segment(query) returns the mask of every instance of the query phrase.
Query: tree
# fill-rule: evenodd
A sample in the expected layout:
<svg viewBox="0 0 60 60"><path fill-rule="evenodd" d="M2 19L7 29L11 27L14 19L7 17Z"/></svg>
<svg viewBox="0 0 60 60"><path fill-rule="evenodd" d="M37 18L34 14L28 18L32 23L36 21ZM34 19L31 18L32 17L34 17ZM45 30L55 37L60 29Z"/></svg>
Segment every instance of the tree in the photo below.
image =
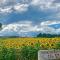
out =
<svg viewBox="0 0 60 60"><path fill-rule="evenodd" d="M2 23L0 23L0 31L2 28Z"/></svg>

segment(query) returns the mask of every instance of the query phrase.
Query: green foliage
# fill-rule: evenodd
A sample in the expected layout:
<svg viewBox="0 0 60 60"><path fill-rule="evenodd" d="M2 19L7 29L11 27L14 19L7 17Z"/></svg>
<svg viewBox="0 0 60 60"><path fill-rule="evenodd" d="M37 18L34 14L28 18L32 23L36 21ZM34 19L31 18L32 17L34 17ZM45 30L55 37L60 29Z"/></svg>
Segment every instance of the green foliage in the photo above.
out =
<svg viewBox="0 0 60 60"><path fill-rule="evenodd" d="M38 54L38 50L40 50L40 44L38 43L36 43L33 48L33 46L24 46L18 49L12 48L6 48L5 46L1 46L0 49L0 60L37 60Z"/></svg>
<svg viewBox="0 0 60 60"><path fill-rule="evenodd" d="M60 42L56 43L56 48L54 49L60 49Z"/></svg>
<svg viewBox="0 0 60 60"><path fill-rule="evenodd" d="M0 23L0 31L2 28L2 23Z"/></svg>
<svg viewBox="0 0 60 60"><path fill-rule="evenodd" d="M30 46L24 46L20 48L17 49L13 48L7 48L4 46L0 46L0 60L38 60L38 51L42 49L40 43L39 42L37 43L33 46L32 45ZM60 42L56 43L56 48L54 49L60 49ZM47 45L48 47L48 44Z"/></svg>
<svg viewBox="0 0 60 60"><path fill-rule="evenodd" d="M36 36L38 37L46 37L51 38L56 37L60 37L60 34L56 35L58 34L48 34L42 33L44 34L41 33Z"/></svg>
<svg viewBox="0 0 60 60"><path fill-rule="evenodd" d="M38 55L38 50L40 50L40 44L36 43L38 44L35 44L34 48L33 46L26 46L22 47L20 55L20 60L37 60L38 58L37 59Z"/></svg>
<svg viewBox="0 0 60 60"><path fill-rule="evenodd" d="M12 48L10 49L4 48L6 47L1 47L0 50L0 60L17 60L16 57L16 51L13 47L13 50Z"/></svg>

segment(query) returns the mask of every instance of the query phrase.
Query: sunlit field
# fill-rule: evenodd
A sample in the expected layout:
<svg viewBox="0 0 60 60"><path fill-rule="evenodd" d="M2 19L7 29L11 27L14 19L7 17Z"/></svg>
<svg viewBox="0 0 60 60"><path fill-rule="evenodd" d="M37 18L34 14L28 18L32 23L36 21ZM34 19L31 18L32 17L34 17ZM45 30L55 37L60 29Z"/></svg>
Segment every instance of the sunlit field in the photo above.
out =
<svg viewBox="0 0 60 60"><path fill-rule="evenodd" d="M45 50L54 49L60 49L59 46L60 48L60 38L58 37L54 38L0 38L0 60L38 60L37 57L38 50L42 49L41 50L43 49Z"/></svg>
<svg viewBox="0 0 60 60"><path fill-rule="evenodd" d="M56 43L59 42L60 42L60 38L0 38L0 46L3 46L7 48L17 48L17 49L23 46L33 46L33 48L35 44L39 43L40 45L40 47L45 48L51 48L55 47Z"/></svg>

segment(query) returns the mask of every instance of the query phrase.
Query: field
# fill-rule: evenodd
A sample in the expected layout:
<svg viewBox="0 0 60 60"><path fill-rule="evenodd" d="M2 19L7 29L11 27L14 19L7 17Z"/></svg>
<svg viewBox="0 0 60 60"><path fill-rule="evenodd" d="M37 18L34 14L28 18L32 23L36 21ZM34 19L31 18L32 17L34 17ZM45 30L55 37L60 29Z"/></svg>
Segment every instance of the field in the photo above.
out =
<svg viewBox="0 0 60 60"><path fill-rule="evenodd" d="M59 42L60 42L60 38L0 38L0 46L3 46L7 48L19 48L23 46L33 46L37 43L39 43L42 48L51 48L55 47L56 43Z"/></svg>
<svg viewBox="0 0 60 60"><path fill-rule="evenodd" d="M45 50L49 49L47 50L52 49L60 49L59 46L60 48L60 38L58 37L54 38L0 38L0 60L38 60L37 57L38 50L42 49L41 50L43 49Z"/></svg>

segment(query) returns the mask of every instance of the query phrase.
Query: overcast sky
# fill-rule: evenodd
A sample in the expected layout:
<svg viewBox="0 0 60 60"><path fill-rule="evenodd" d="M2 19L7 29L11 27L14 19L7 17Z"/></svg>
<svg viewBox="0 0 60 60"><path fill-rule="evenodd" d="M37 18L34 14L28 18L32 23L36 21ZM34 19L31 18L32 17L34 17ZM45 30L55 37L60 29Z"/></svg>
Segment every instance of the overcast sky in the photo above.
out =
<svg viewBox="0 0 60 60"><path fill-rule="evenodd" d="M21 36L34 36L41 32L42 33L58 34L60 34L60 0L0 0L0 21L3 25L3 28L0 32L0 36L9 36L13 35L11 36L15 35L16 37L16 35Z"/></svg>

